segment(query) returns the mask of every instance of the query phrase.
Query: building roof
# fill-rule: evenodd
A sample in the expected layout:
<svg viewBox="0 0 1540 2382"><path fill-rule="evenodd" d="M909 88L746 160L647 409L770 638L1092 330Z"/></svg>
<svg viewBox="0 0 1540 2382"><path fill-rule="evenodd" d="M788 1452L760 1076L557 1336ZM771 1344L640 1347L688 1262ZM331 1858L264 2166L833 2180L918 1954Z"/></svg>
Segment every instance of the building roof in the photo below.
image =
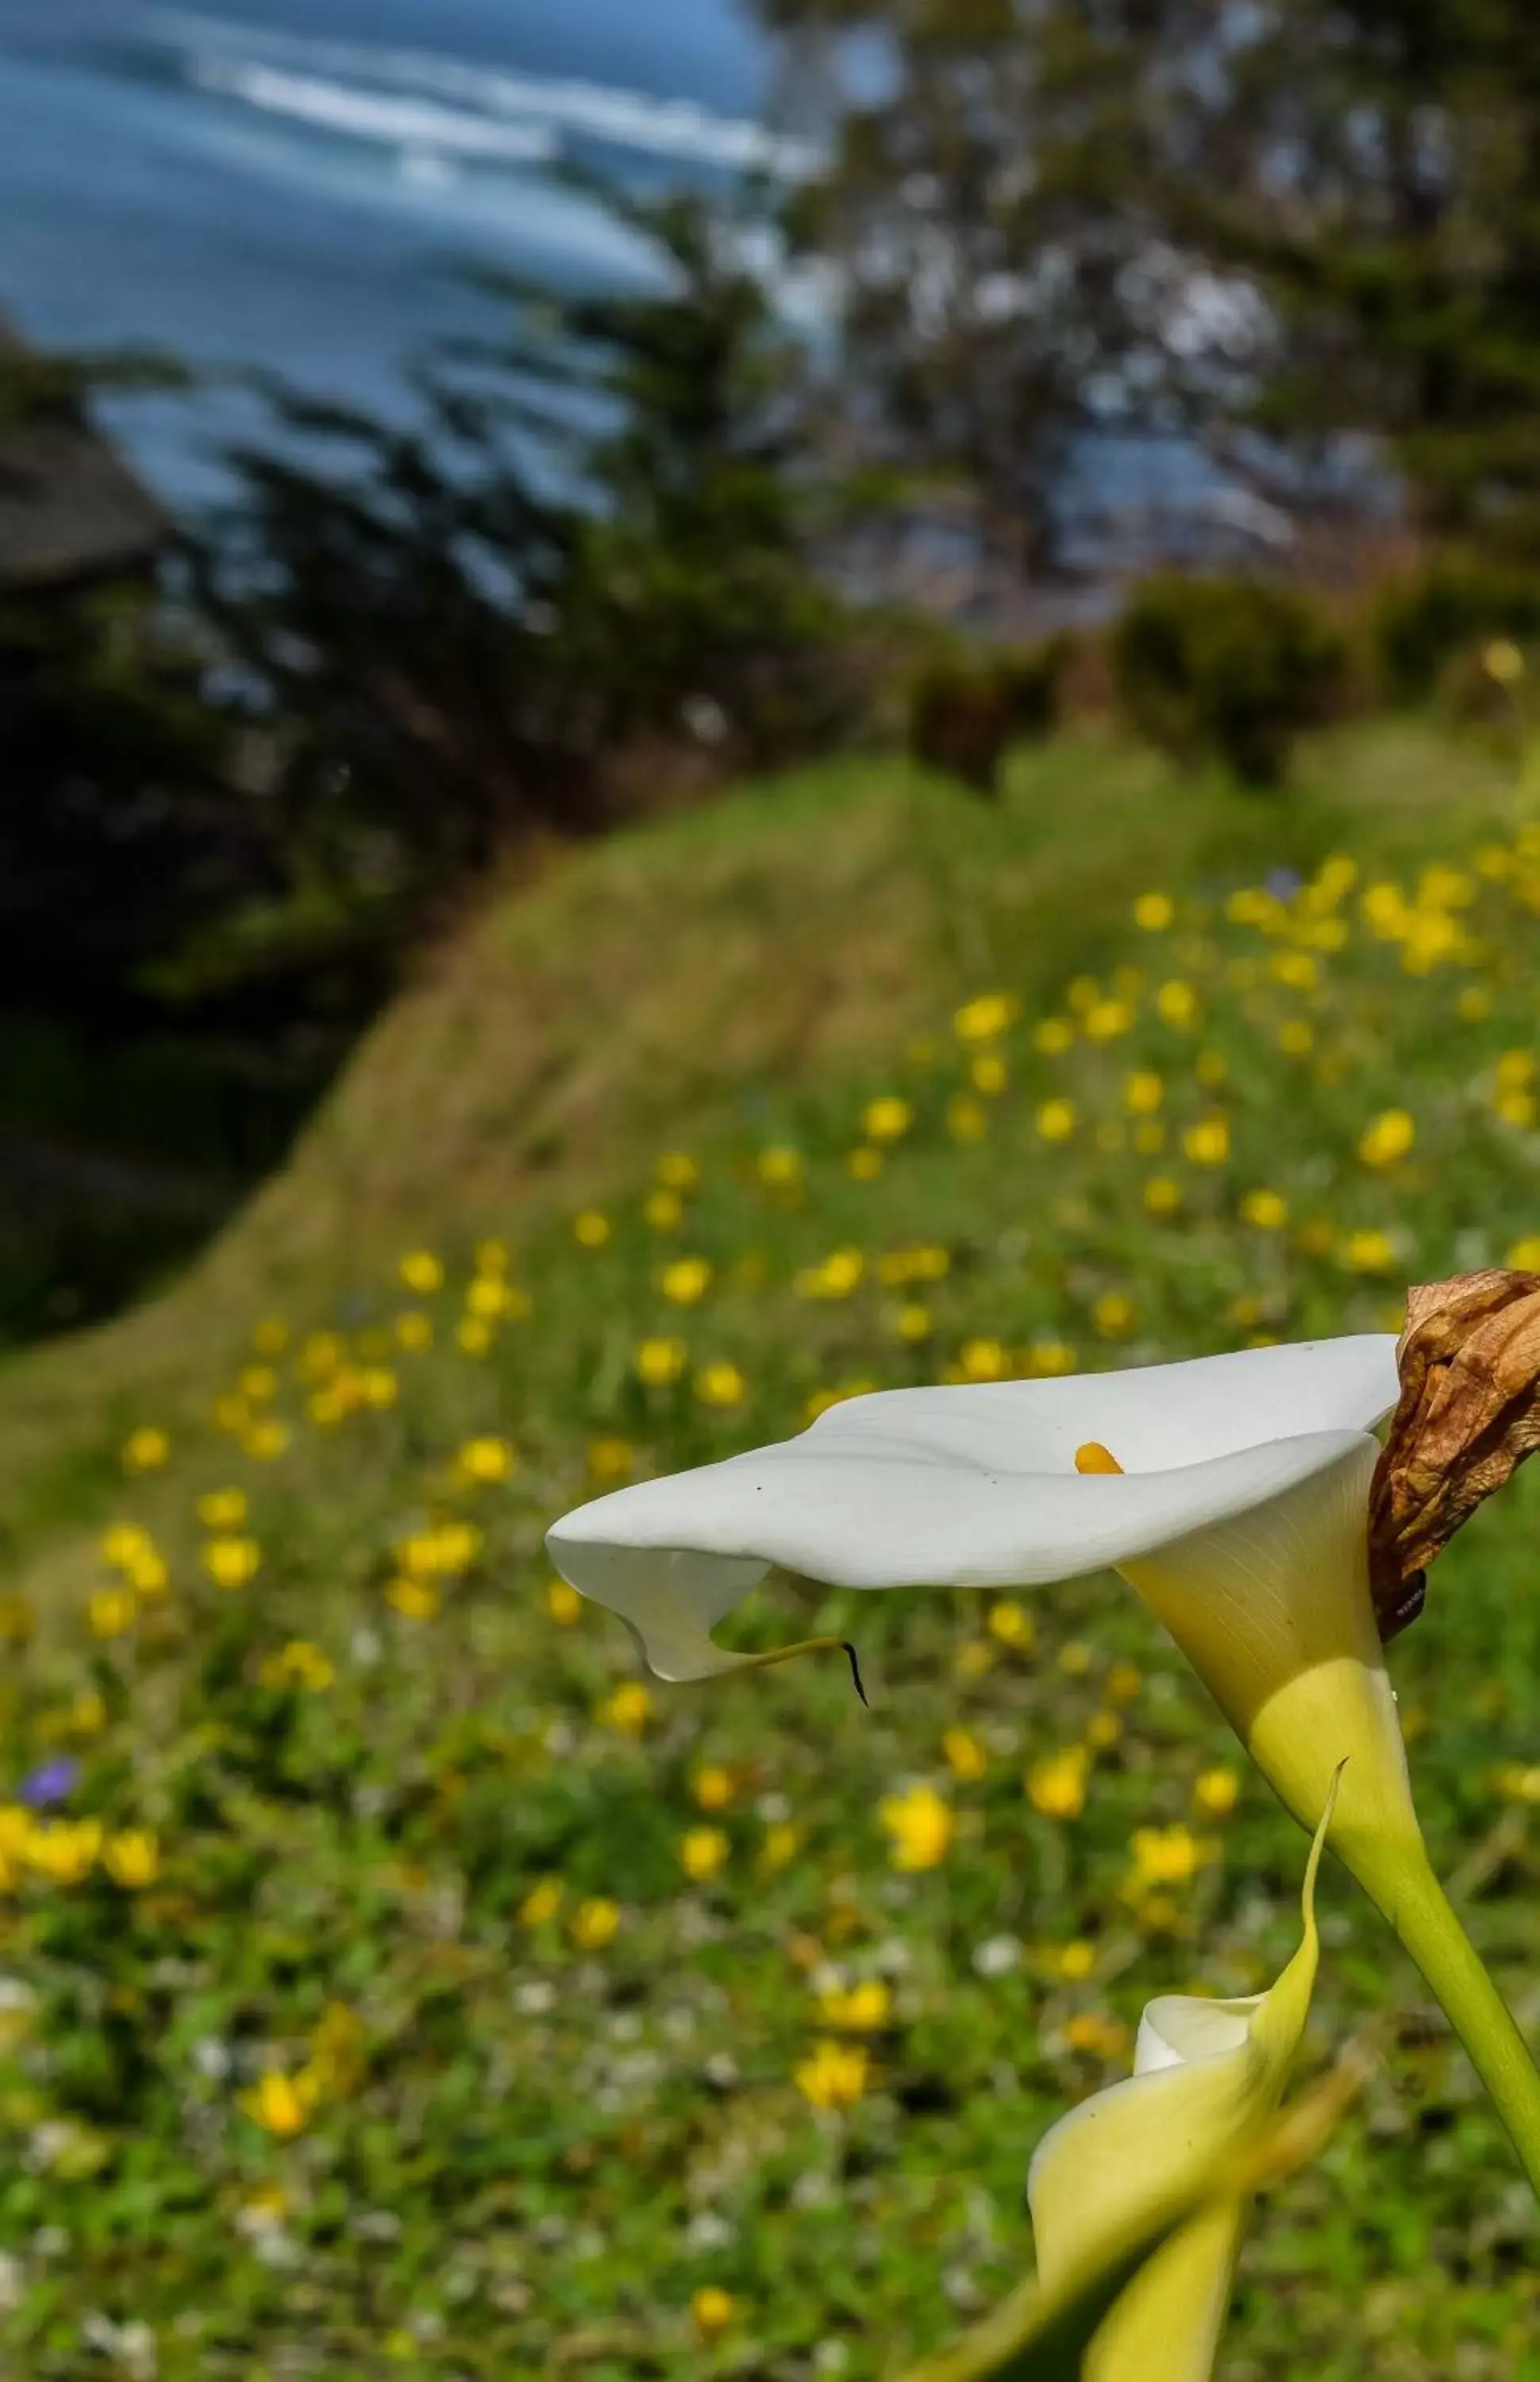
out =
<svg viewBox="0 0 1540 2382"><path fill-rule="evenodd" d="M166 540L166 517L103 435L71 405L55 397L52 402L0 407L0 590L63 584L148 568ZM29 350L7 326L0 321L0 395L29 362Z"/></svg>

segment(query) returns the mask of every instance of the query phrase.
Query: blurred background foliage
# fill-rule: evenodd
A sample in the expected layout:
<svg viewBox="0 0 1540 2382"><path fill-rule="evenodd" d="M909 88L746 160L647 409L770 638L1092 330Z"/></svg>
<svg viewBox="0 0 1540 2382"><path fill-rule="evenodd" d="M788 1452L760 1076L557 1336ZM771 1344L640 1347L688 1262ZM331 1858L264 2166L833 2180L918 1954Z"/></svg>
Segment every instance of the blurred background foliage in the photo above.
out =
<svg viewBox="0 0 1540 2382"><path fill-rule="evenodd" d="M6 759L0 952L0 1336L20 1340L110 1311L196 1243L276 1160L369 1018L486 881L567 840L704 798L739 774L835 751L902 748L988 795L1013 743L1098 719L1253 788L1283 785L1299 734L1355 711L1433 705L1479 736L1512 738L1517 698L1485 668L1494 641L1523 647L1540 618L1537 378L1534 27L1509 0L1302 0L1240 14L1211 0L762 1L826 131L820 160L789 187L606 200L659 268L647 289L569 294L482 272L487 329L420 358L409 424L265 384L270 429L231 452L226 501L199 519L64 538L65 565L34 569L0 484L0 735ZM1155 436L1222 460L1235 514L1166 549L1138 526L1087 567L1073 502L1111 437ZM39 438L67 441L97 527L126 504L90 423L92 394L177 370L149 358L53 359L0 348L6 472L33 470ZM789 270L820 293L815 325L782 301Z"/></svg>

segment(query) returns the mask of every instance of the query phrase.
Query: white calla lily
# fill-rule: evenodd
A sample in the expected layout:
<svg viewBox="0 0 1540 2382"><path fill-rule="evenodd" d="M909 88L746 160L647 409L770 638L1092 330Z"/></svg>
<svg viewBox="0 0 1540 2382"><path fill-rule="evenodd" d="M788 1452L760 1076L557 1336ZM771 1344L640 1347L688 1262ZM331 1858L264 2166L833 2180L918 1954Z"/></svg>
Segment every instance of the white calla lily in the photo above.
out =
<svg viewBox="0 0 1540 2382"><path fill-rule="evenodd" d="M1028 2180L1040 2282L1051 2293L1068 2274L1106 2261L1122 2241L1138 2236L1148 2212L1192 2190L1262 2133L1278 2107L1307 2019L1319 1958L1314 1889L1327 1822L1324 1817L1310 1855L1302 1894L1303 1937L1296 1954L1266 1995L1223 2001L1169 1995L1146 2006L1137 2038L1133 2076L1082 2102L1049 2131L1033 2155ZM1246 2212L1242 2199L1216 2197L1157 2251L1123 2292L1096 2333L1082 2368L1087 2382L1208 2382L1228 2308Z"/></svg>
<svg viewBox="0 0 1540 2382"><path fill-rule="evenodd" d="M1100 1375L879 1393L839 1403L797 1438L678 1475L627 1487L568 1514L547 1533L551 1557L570 1585L624 1617L656 1676L698 1681L765 1659L724 1651L710 1631L776 1565L845 1589L1021 1587L1117 1567L1168 1627L1286 1804L1308 1829L1319 1825L1338 1766L1349 1762L1328 1840L1390 1921L1445 2007L1498 2105L1540 2192L1540 2075L1436 1884L1422 1842L1369 1587L1366 1509L1378 1445L1370 1433L1398 1401L1396 1343L1389 1335L1358 1335Z"/></svg>
<svg viewBox="0 0 1540 2382"><path fill-rule="evenodd" d="M630 1486L569 1514L548 1534L551 1555L569 1583L625 1618L655 1674L677 1681L708 1677L752 1661L716 1647L710 1629L776 1564L844 1588L1021 1587L1118 1566L1169 1627L1298 1818L1314 1827L1338 1762L1354 1759L1338 1832L1417 1840L1401 1742L1368 1593L1364 1516L1376 1445L1368 1431L1396 1402L1395 1341L1375 1335L1277 1347L1147 1369L1053 1380L899 1391L854 1398L831 1409L798 1438L678 1476ZM1089 1443L1113 1451L1118 1469L1077 1470Z"/></svg>

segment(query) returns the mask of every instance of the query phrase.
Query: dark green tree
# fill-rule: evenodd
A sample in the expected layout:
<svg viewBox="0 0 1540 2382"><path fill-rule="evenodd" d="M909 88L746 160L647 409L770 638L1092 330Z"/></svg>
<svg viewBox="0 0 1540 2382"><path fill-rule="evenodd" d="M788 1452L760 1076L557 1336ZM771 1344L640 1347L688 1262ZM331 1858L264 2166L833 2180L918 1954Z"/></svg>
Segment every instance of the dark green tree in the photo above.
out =
<svg viewBox="0 0 1540 2382"><path fill-rule="evenodd" d="M1530 558L1540 556L1540 17L1522 0L1292 0L1258 21L1235 64L1236 110L1249 120L1249 171L1183 193L1183 229L1213 255L1256 276L1276 324L1259 377L1257 416L1287 435L1354 428L1378 433L1403 466L1424 528Z"/></svg>
<svg viewBox="0 0 1540 2382"><path fill-rule="evenodd" d="M912 485L953 475L977 497L977 522L985 541L1024 568L1052 558L1057 504L1076 433L1093 423L1151 424L1186 418L1192 358L1172 331L1194 261L1173 244L1168 190L1211 152L1224 119L1223 0L760 0L765 19L787 36L845 35L853 69L825 68L834 134L828 167L807 186L790 213L796 236L835 266L852 432L862 448Z"/></svg>
<svg viewBox="0 0 1540 2382"><path fill-rule="evenodd" d="M709 734L737 757L761 758L825 731L837 611L811 567L817 524L801 362L739 242L700 201L629 205L628 219L654 239L658 273L643 290L562 299L504 276L483 281L503 317L494 335L440 350L417 372L418 419L402 426L271 391L284 441L238 454L239 495L202 550L202 600L243 674L274 761L275 799L302 872L362 914L397 918L533 832L584 832L609 817L617 756L642 736Z"/></svg>

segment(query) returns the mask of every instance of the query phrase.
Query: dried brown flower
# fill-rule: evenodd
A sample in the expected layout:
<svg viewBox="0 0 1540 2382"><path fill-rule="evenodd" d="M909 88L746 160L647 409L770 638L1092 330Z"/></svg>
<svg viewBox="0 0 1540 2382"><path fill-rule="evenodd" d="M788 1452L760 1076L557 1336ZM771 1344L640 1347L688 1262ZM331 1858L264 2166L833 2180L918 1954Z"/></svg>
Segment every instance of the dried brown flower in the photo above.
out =
<svg viewBox="0 0 1540 2382"><path fill-rule="evenodd" d="M1406 1323L1396 1352L1401 1393L1370 1491L1369 1536L1371 1586L1382 1637L1388 1640L1421 1611L1426 1567L1485 1498L1503 1486L1522 1461L1540 1446L1540 1274L1491 1269L1409 1290Z"/></svg>

